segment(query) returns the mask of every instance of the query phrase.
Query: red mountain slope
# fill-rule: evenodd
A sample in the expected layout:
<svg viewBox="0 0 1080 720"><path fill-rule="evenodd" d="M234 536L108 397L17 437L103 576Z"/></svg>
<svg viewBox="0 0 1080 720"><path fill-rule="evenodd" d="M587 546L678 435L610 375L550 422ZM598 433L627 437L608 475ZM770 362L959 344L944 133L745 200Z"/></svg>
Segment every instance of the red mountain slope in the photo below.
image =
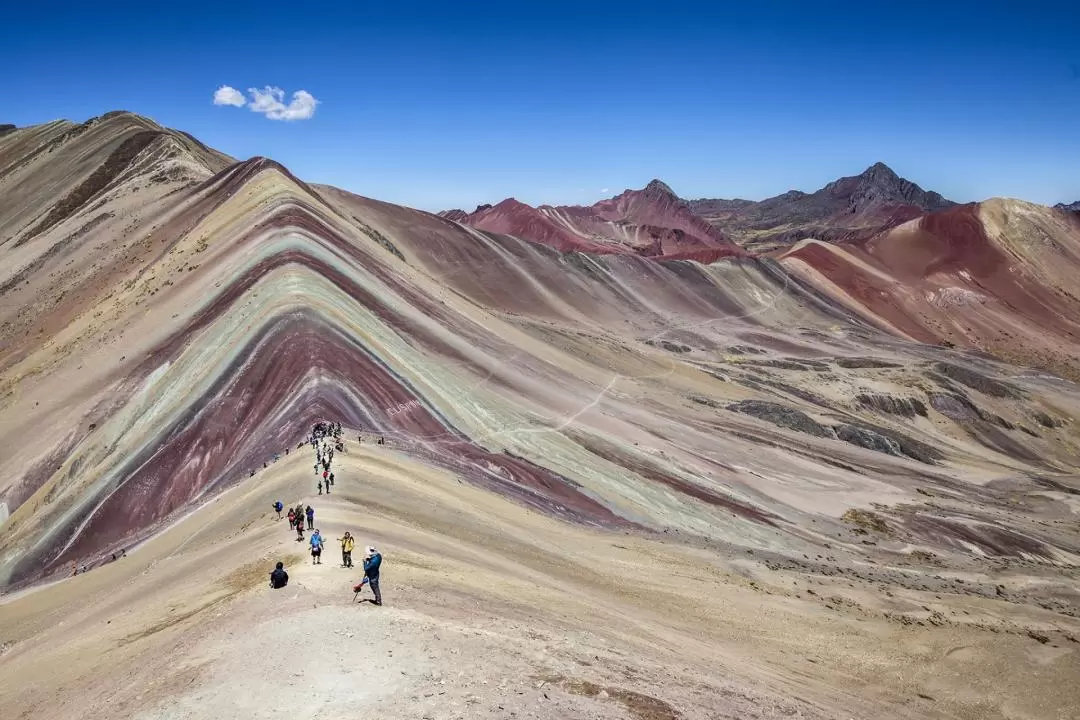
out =
<svg viewBox="0 0 1080 720"><path fill-rule="evenodd" d="M654 180L641 190L628 190L613 198L601 201L591 206L542 206L535 208L511 198L494 205L479 206L472 214L457 209L439 213L442 217L490 232L517 236L553 247L563 252L576 251L604 254L634 254L648 257L685 258L712 260L727 256L741 256L746 254L719 230L698 216L664 183Z"/></svg>

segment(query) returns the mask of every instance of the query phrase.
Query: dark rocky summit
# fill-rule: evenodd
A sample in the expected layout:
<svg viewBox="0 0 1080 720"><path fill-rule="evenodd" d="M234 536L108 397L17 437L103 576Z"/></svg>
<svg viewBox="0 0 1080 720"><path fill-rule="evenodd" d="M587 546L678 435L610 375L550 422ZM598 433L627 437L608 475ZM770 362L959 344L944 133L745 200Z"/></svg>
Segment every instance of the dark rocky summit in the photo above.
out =
<svg viewBox="0 0 1080 720"><path fill-rule="evenodd" d="M739 199L703 199L688 201L689 208L746 247L762 247L792 243L805 238L833 241L856 241L866 239L883 230L927 213L956 205L935 192L923 190L920 186L899 176L883 163L877 162L859 175L841 178L812 193L794 190L758 202Z"/></svg>

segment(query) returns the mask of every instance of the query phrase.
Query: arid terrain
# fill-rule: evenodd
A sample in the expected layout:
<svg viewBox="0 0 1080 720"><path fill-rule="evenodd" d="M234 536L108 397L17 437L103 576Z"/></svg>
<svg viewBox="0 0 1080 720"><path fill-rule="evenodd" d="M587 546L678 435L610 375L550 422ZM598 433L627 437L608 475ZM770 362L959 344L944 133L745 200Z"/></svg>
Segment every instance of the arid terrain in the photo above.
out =
<svg viewBox="0 0 1080 720"><path fill-rule="evenodd" d="M306 182L264 157L238 162L189 136L128 112L0 131L0 702L13 718L358 717L449 718L1075 718L1080 712L1080 386L1080 218L1069 210L1004 198L958 206L878 167L797 200L789 218L776 202L723 227L720 201L683 201L661 182L573 212L508 204L438 216ZM383 607L353 600L359 570L341 569L334 540L347 530L383 552ZM305 436L325 419L344 426L333 495L318 495ZM311 504L329 549L318 567L270 506ZM266 587L275 560L291 573L287 589Z"/></svg>

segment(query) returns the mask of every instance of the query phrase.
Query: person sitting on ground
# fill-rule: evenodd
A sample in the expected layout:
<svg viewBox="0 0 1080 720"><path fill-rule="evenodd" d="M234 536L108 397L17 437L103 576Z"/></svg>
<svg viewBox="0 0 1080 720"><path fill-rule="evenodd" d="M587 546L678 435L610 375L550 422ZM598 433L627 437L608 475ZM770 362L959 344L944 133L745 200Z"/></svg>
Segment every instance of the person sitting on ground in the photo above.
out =
<svg viewBox="0 0 1080 720"><path fill-rule="evenodd" d="M323 540L320 531L316 529L310 538L311 552L313 560L313 564L321 564L321 554L323 546Z"/></svg>
<svg viewBox="0 0 1080 720"><path fill-rule="evenodd" d="M342 567L350 568L354 566L352 565L351 554L354 548L354 539L348 531L346 531L343 538L339 538L342 550Z"/></svg>
<svg viewBox="0 0 1080 720"><path fill-rule="evenodd" d="M274 589L284 588L288 582L288 574L283 568L283 562L279 561L276 565L276 568L270 574L270 587Z"/></svg>

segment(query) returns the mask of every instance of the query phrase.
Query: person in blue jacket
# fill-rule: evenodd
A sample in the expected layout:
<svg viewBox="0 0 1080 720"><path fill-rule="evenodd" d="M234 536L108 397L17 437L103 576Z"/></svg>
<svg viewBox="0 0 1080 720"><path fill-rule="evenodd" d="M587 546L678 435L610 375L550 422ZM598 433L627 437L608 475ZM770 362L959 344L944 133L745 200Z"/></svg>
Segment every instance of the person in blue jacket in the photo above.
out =
<svg viewBox="0 0 1080 720"><path fill-rule="evenodd" d="M277 519L280 520L281 518L281 514L283 509L283 505L280 500L276 501L273 507L277 514Z"/></svg>
<svg viewBox="0 0 1080 720"><path fill-rule="evenodd" d="M382 606L381 594L379 584L379 575L381 563L381 555L374 546L369 546L363 564L365 576L359 584L354 587L354 591L359 592L365 584L369 584L375 596L374 604Z"/></svg>
<svg viewBox="0 0 1080 720"><path fill-rule="evenodd" d="M310 538L311 552L313 560L313 564L321 564L321 554L323 547L323 539L319 530L317 528Z"/></svg>

